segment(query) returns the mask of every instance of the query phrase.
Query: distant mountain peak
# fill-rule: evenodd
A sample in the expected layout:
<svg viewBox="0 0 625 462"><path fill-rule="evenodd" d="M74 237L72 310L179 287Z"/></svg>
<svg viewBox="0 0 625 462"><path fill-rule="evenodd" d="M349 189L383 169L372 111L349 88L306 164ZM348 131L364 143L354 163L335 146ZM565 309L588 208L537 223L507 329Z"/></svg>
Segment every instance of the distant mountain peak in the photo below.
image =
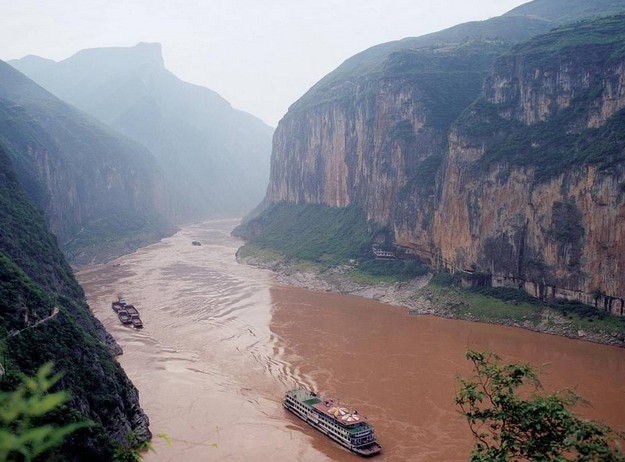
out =
<svg viewBox="0 0 625 462"><path fill-rule="evenodd" d="M140 42L132 47L128 47L128 50L132 50L135 54L154 61L158 61L163 67L164 65L163 60L162 47L161 43L155 42Z"/></svg>
<svg viewBox="0 0 625 462"><path fill-rule="evenodd" d="M29 54L20 59L15 61L20 61L24 63L55 63L55 61L50 59L45 58L35 55Z"/></svg>
<svg viewBox="0 0 625 462"><path fill-rule="evenodd" d="M164 68L164 62L162 54L162 48L160 43L154 43L141 42L131 47L109 47L85 49L78 52L60 63L70 66L73 65L82 66L84 65L101 67L109 69L113 66L115 68L131 68L142 67L146 65L155 66L160 69Z"/></svg>
<svg viewBox="0 0 625 462"><path fill-rule="evenodd" d="M265 193L269 175L272 129L251 115L233 109L227 101L210 89L184 82L165 68L160 44L142 42L130 47L114 47L83 50L60 62L47 66L25 66L21 60L11 63L53 94L146 146L155 156L165 174L173 218L182 221L204 219L209 216L241 216L254 207ZM0 77L0 91L4 81Z"/></svg>
<svg viewBox="0 0 625 462"><path fill-rule="evenodd" d="M158 42L138 42L135 46L130 48L149 50L155 52L159 55L163 54L162 53L162 47L160 43Z"/></svg>

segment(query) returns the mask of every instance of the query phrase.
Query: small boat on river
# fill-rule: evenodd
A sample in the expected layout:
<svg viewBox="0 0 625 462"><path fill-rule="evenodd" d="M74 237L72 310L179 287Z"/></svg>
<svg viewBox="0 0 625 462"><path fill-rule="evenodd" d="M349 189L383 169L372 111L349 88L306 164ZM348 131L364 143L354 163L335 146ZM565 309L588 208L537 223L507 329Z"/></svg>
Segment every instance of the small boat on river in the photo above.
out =
<svg viewBox="0 0 625 462"><path fill-rule="evenodd" d="M123 324L131 324L132 321L130 316L126 310L120 309L117 313L119 319L122 323Z"/></svg>
<svg viewBox="0 0 625 462"><path fill-rule="evenodd" d="M125 299L121 298L120 297L117 301L113 301L111 305L112 309L116 312L117 312L121 309L124 309L126 305L126 303Z"/></svg>
<svg viewBox="0 0 625 462"><path fill-rule="evenodd" d="M127 305L126 304L125 309L131 316L139 316L139 313L137 309L136 309L134 305Z"/></svg>
<svg viewBox="0 0 625 462"><path fill-rule="evenodd" d="M143 328L143 324L142 321L138 315L131 315L131 323L135 328L140 329L138 328Z"/></svg>
<svg viewBox="0 0 625 462"><path fill-rule="evenodd" d="M284 399L283 406L288 410L321 432L325 434L343 446L362 456L370 456L380 453L382 449L376 440L372 426L367 421L367 417L339 404L338 400L320 398L315 393L303 388L297 388L287 392Z"/></svg>
<svg viewBox="0 0 625 462"><path fill-rule="evenodd" d="M111 305L113 310L117 313L119 319L122 324L132 324L132 326L138 329L143 328L143 324L138 311L134 305L127 304L124 298L119 298L118 301L113 301Z"/></svg>

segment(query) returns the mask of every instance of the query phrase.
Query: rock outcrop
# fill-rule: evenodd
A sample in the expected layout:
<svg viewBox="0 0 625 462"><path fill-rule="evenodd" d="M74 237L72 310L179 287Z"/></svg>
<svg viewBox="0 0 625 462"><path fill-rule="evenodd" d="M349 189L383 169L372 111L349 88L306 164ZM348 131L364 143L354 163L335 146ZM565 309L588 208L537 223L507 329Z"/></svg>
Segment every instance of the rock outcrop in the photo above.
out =
<svg viewBox="0 0 625 462"><path fill-rule="evenodd" d="M618 50L625 30L625 16L616 16L562 29L530 41L497 60L492 75L485 81L483 101L472 106L452 130L439 210L432 232L441 258L459 268L470 268L494 274L496 283L520 285L535 296L560 296L606 307L619 314L624 314L625 279L622 274L624 268L625 212L625 142L621 127L625 102L625 55ZM497 127L506 127L507 137L497 140ZM596 39L605 33L610 39Z"/></svg>
<svg viewBox="0 0 625 462"><path fill-rule="evenodd" d="M625 16L619 15L565 26L515 46L513 42L521 39L517 24L532 24L531 33L557 24L558 10L563 20L625 7L625 2L599 2L591 12L582 5L556 1L531 3L500 18L473 25L460 28L470 32L460 39L453 29L429 36L381 45L350 59L293 105L275 132L270 183L265 203L316 203L339 207L359 205L371 221L388 230L393 242L438 267L492 275L492 284L521 287L536 296L575 299L624 314L625 196L625 118L624 59L621 45L625 37ZM537 17L544 6L548 19Z"/></svg>

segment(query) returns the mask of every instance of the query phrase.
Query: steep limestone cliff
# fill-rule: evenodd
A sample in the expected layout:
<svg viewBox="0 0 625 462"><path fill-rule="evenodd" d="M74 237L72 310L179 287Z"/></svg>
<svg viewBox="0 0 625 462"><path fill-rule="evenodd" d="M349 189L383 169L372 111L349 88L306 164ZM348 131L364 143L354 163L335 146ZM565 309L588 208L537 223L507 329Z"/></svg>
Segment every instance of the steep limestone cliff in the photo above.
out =
<svg viewBox="0 0 625 462"><path fill-rule="evenodd" d="M486 24L481 24L479 39L470 35L460 40L448 30L437 41L430 36L391 44L381 45L348 60L291 107L275 132L270 185L265 203L319 203L332 206L358 205L377 226L387 229L393 242L439 267L492 274L493 284L520 287L537 296L560 296L598 305L623 315L625 290L623 247L625 129L623 51L625 16L618 15L563 27L514 47L510 41L519 38L513 23L508 23L508 41L489 36ZM582 2L532 2L516 14L547 14L546 22L600 12L600 7L625 9L625 2L603 2L590 12ZM497 33L502 33L501 21L514 15L497 18Z"/></svg>
<svg viewBox="0 0 625 462"><path fill-rule="evenodd" d="M479 96L483 78L497 56L510 48L512 44L549 30L563 16L576 18L618 8L618 4L625 8L625 1L601 0L590 9L587 5L558 2L555 7L534 2L498 18L463 24L432 34L378 45L351 58L319 82L290 108L276 130L273 143L270 181L265 204L283 201L297 203L307 202L343 206L353 203L363 207L370 219L383 224L394 223L400 234L411 233L410 228L426 229L431 225L435 194L439 193L435 183L446 151L448 128L464 109Z"/></svg>
<svg viewBox="0 0 625 462"><path fill-rule="evenodd" d="M617 16L561 29L530 41L498 59L484 89L484 100L472 106L450 133L450 148L441 201L433 232L441 259L458 268L474 267L477 271L493 273L497 283L521 285L537 296L559 296L607 306L622 315L625 290L624 266L625 218L625 135L622 130L625 89L623 74L625 58L620 48L625 32L625 16ZM497 132L505 127L506 137L498 139Z"/></svg>
<svg viewBox="0 0 625 462"><path fill-rule="evenodd" d="M415 88L411 88L402 82L387 83L382 80L375 83L378 88L354 88L359 104L348 106L332 103L320 106L306 113L305 117L293 117L285 119L274 139L275 152L272 162L272 171L285 173L274 177L268 190L268 198L273 202L315 203L341 207L354 203L363 204L372 219L380 223L388 222L393 203L398 191L406 182L420 161L429 155L431 147L442 144L442 136L425 123L426 113ZM370 178L377 179L372 185Z"/></svg>
<svg viewBox="0 0 625 462"><path fill-rule="evenodd" d="M439 165L446 145L446 132L452 122L470 102L478 96L484 72L497 54L508 47L502 41L475 41L394 52L385 59L380 70L357 82L346 81L334 89L331 96L316 103L304 99L293 106L275 131L272 163L272 175L267 196L268 202L318 203L334 206L346 206L353 203L365 208L368 218L380 223L389 223L396 207L397 198L402 190L423 179L422 169Z"/></svg>

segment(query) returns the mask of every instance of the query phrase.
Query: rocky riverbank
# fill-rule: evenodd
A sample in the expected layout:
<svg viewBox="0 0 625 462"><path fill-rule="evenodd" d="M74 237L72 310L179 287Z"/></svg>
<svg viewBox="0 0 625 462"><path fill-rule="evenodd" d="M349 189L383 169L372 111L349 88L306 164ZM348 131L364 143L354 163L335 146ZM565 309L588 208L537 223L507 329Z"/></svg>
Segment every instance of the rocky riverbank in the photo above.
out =
<svg viewBox="0 0 625 462"><path fill-rule="evenodd" d="M240 263L271 270L280 284L322 291L329 291L347 295L355 295L373 299L387 304L406 308L408 315L430 315L454 319L459 319L510 326L539 332L614 346L625 347L625 332L622 328L593 325L592 321L583 322L568 318L556 310L537 305L531 314L519 314L509 315L521 303L514 301L500 301L507 308L506 312L486 310L479 306L481 297L458 288L443 288L429 284L432 274L403 282L368 284L356 281L350 275L351 266L345 265L321 269L314 265L252 255L241 256L238 252L236 260Z"/></svg>

